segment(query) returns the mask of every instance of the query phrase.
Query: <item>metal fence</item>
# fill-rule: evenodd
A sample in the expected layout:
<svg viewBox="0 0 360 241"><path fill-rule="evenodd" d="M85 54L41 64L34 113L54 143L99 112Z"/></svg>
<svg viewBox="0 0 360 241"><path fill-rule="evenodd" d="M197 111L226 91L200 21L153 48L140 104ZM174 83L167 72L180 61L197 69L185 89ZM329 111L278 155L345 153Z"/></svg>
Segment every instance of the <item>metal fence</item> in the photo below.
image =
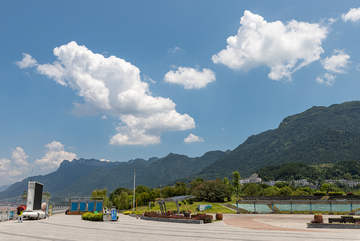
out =
<svg viewBox="0 0 360 241"><path fill-rule="evenodd" d="M15 220L16 220L18 216L17 215L17 210L14 208L8 208L4 210L0 210L0 222L4 221ZM52 207L52 214L61 214L67 212L65 211L69 209L69 206L63 206L57 205Z"/></svg>
<svg viewBox="0 0 360 241"><path fill-rule="evenodd" d="M13 220L17 219L17 213L16 209L9 209L9 208L6 210L0 210L0 221L6 221Z"/></svg>
<svg viewBox="0 0 360 241"><path fill-rule="evenodd" d="M68 205L64 206L56 205L57 206L53 206L52 209L52 214L58 214L65 213L65 211L69 209L69 206Z"/></svg>

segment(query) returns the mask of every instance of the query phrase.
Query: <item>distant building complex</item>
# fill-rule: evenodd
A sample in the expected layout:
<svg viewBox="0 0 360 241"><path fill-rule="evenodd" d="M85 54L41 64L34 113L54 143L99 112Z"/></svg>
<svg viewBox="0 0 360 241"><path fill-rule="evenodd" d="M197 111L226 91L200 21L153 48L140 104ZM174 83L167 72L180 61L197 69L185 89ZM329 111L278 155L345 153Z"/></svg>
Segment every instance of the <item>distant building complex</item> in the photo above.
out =
<svg viewBox="0 0 360 241"><path fill-rule="evenodd" d="M239 180L240 184L255 183L259 183L263 180L257 176L259 175L255 173L253 173L250 177L250 178Z"/></svg>
<svg viewBox="0 0 360 241"><path fill-rule="evenodd" d="M239 180L239 183L245 185L243 184L252 183L263 183L270 186L274 186L276 183L281 182L288 182L286 181L274 181L262 182L262 179L255 173L253 173L250 177L250 178ZM314 182L316 183L309 183L306 179L302 179L300 180L293 180L289 182L296 186L308 186L313 189L317 189L320 182L316 181ZM359 181L347 180L339 180L327 179L323 181L326 183L335 183L340 182L341 184L348 185L352 187L357 185L360 184L360 182Z"/></svg>

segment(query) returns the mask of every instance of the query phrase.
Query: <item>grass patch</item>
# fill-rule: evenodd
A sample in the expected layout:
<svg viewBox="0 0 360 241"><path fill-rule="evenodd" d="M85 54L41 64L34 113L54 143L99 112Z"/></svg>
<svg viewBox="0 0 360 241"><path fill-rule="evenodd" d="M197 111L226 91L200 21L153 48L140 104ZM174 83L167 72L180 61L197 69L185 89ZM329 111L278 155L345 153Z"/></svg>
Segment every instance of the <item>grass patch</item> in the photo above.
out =
<svg viewBox="0 0 360 241"><path fill-rule="evenodd" d="M236 211L231 210L225 207L224 207L218 203L202 202L195 202L192 204L183 204L179 207L180 211L183 210L190 210L192 214L196 212L195 211L198 213L218 213L216 212L225 213L236 213ZM199 212L197 209L197 205L205 205L203 204L208 204L213 205L211 209L204 210L203 212ZM177 208L174 202L167 202L166 205L166 209L169 210L173 210L171 211L177 210ZM137 207L137 211L141 211L146 212L144 211L149 211L149 207L147 206L140 206L142 207ZM160 207L157 203L155 206L150 209L150 211L160 211ZM225 202L228 203L235 203L233 202Z"/></svg>

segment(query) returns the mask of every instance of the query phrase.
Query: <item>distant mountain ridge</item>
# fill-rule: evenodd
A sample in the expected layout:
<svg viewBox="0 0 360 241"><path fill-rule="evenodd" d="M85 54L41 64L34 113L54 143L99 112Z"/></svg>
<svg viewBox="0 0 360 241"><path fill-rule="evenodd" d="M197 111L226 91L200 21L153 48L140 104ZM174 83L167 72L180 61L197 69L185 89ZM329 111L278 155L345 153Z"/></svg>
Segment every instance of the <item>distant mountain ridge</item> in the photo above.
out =
<svg viewBox="0 0 360 241"><path fill-rule="evenodd" d="M4 191L9 187L12 185L2 185L4 186L0 186L0 192Z"/></svg>
<svg viewBox="0 0 360 241"><path fill-rule="evenodd" d="M110 192L119 187L132 188L133 182L134 168L136 168L136 185L144 185L154 187L161 185L165 185L175 180L198 172L205 167L226 154L221 151L213 151L205 154L201 157L191 158L184 155L170 154L163 158L152 157L148 161L139 158L125 162L111 162L101 161L94 159L80 159L71 161L65 160L61 163L57 171L45 175L41 175L32 177L32 181L37 181L44 184L44 191L50 191L54 201L58 197L66 198L72 196L89 196L94 189L100 189L107 188ZM29 178L11 185L7 190L0 192L0 201L8 198L19 197L27 188Z"/></svg>
<svg viewBox="0 0 360 241"><path fill-rule="evenodd" d="M291 162L300 162L310 165L325 163L335 163L340 161L351 160L360 161L360 101L353 101L324 107L313 107L301 113L287 117L279 124L278 128L250 136L247 140L232 151L210 151L199 157L192 158L182 155L172 153L162 158L153 157L148 160L136 159L125 162L103 162L93 159L88 160L82 159L62 162L58 170L47 175L33 177L34 180L44 183L45 190L50 191L53 197L87 196L96 188L101 189L106 187L110 192L118 187L132 188L133 182L134 168L136 168L136 185L145 185L151 187L157 187L178 181L189 182L198 177L208 180L212 180L218 178L231 177L233 171L239 171L243 178L250 176L253 172L265 166L281 164ZM0 193L0 200L21 195L23 190L27 190L28 178L11 186L6 190Z"/></svg>

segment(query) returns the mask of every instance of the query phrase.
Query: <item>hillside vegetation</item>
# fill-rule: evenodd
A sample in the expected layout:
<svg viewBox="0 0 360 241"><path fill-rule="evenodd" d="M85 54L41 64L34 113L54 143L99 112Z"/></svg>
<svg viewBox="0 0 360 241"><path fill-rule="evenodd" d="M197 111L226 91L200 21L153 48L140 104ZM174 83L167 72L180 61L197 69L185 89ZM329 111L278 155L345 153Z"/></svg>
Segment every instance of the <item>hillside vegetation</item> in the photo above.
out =
<svg viewBox="0 0 360 241"><path fill-rule="evenodd" d="M312 166L302 163L287 163L280 165L273 165L260 168L256 173L261 177L263 181L268 181L272 180L277 181L290 181L294 180L307 179L310 181L318 180L321 181L328 179L338 180L343 179L360 181L360 162L353 160L344 161L334 164L323 164Z"/></svg>
<svg viewBox="0 0 360 241"><path fill-rule="evenodd" d="M221 158L212 164L206 167L200 172L196 176L206 179L214 179L218 177L229 177L234 170L239 171L243 177L247 177L260 168L272 164L272 165L293 162L301 162L310 165L315 165L323 163L334 163L346 160L360 160L360 101L355 101L333 105L329 107L314 107L299 114L287 117L282 121L277 129L266 131L257 135L250 136L244 143L240 145L228 155Z"/></svg>

